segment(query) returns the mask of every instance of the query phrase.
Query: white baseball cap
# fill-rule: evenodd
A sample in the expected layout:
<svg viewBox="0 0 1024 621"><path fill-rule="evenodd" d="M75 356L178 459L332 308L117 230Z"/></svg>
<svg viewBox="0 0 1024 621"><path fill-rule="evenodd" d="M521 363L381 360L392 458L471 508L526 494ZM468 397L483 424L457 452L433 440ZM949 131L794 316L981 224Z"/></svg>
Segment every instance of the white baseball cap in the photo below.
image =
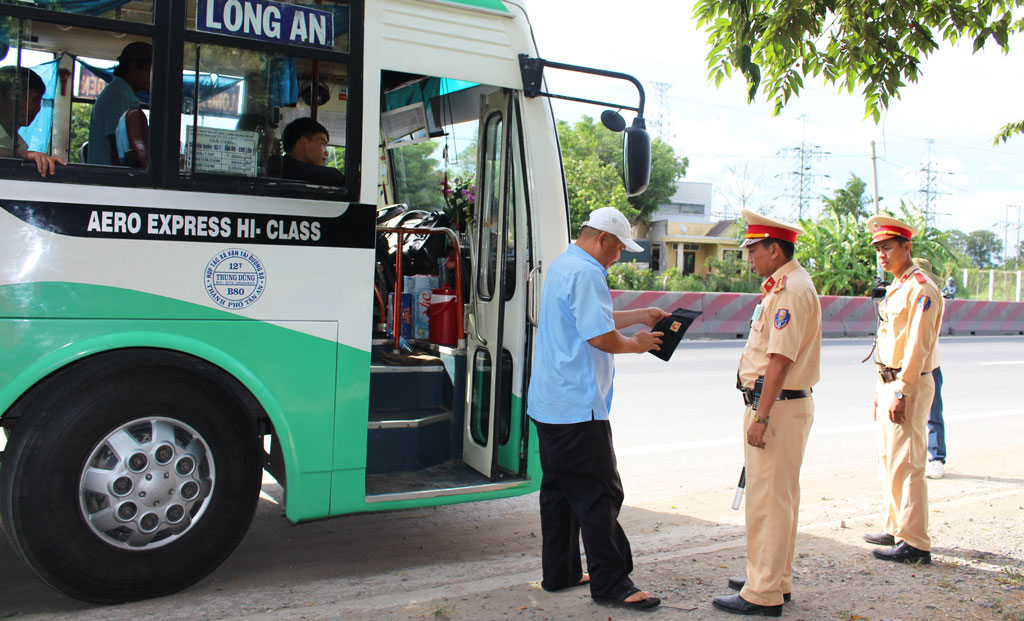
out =
<svg viewBox="0 0 1024 621"><path fill-rule="evenodd" d="M631 228L628 221L624 215L613 207L602 207L591 212L583 225L601 231L607 232L616 236L625 246L629 252L640 252L644 249L631 239Z"/></svg>

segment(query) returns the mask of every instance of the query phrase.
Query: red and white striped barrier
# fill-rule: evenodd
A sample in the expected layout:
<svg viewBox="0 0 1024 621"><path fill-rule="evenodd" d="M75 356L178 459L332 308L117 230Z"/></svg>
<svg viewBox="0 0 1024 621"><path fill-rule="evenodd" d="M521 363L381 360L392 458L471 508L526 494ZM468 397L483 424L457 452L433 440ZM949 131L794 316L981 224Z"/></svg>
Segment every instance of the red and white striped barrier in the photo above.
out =
<svg viewBox="0 0 1024 621"><path fill-rule="evenodd" d="M688 330L687 336L693 338L728 339L744 339L749 331L749 320L760 296L756 294L643 291L628 291L612 290L613 310L626 310L654 306L669 311L679 308L697 310L703 313ZM1024 334L1024 302L1000 302L954 300L946 301L941 335L971 335ZM820 296L822 307L822 329L824 337L871 336L875 331L877 317L875 303L867 297L831 296Z"/></svg>
<svg viewBox="0 0 1024 621"><path fill-rule="evenodd" d="M943 333L958 335L1007 334L1024 334L1024 303L953 300L946 303L943 325Z"/></svg>

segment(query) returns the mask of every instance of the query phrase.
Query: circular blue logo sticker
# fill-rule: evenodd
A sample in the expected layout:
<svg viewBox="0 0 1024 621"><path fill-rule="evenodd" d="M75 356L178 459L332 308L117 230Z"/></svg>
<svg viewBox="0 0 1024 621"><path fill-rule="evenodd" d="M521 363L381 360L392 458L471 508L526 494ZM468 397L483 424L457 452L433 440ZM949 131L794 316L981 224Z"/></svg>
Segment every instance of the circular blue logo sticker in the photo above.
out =
<svg viewBox="0 0 1024 621"><path fill-rule="evenodd" d="M205 285L208 293L215 303L225 308L235 310L245 308L258 300L266 288L266 274L262 263L256 256L243 249L233 248L225 250L214 257L208 264L205 270Z"/></svg>

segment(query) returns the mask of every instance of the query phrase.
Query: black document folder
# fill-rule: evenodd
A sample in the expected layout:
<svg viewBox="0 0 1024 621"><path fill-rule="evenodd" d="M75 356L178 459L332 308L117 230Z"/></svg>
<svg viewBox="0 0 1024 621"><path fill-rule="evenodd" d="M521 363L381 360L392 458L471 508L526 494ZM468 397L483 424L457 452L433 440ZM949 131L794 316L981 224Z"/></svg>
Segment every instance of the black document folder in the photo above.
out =
<svg viewBox="0 0 1024 621"><path fill-rule="evenodd" d="M648 352L661 359L668 361L688 328L702 312L682 308L672 311L672 314L659 320L653 329L664 333L660 350Z"/></svg>

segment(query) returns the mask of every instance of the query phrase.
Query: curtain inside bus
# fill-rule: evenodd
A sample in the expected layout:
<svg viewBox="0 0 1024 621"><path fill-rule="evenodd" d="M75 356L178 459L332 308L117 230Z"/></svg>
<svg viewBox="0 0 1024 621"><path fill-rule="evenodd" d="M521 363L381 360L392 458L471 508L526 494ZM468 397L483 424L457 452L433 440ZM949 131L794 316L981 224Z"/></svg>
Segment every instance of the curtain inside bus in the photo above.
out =
<svg viewBox="0 0 1024 621"><path fill-rule="evenodd" d="M445 78L430 77L425 80L396 89L385 93L385 110L392 110L417 102L427 102L428 106L431 99L478 86L478 83L468 81Z"/></svg>

